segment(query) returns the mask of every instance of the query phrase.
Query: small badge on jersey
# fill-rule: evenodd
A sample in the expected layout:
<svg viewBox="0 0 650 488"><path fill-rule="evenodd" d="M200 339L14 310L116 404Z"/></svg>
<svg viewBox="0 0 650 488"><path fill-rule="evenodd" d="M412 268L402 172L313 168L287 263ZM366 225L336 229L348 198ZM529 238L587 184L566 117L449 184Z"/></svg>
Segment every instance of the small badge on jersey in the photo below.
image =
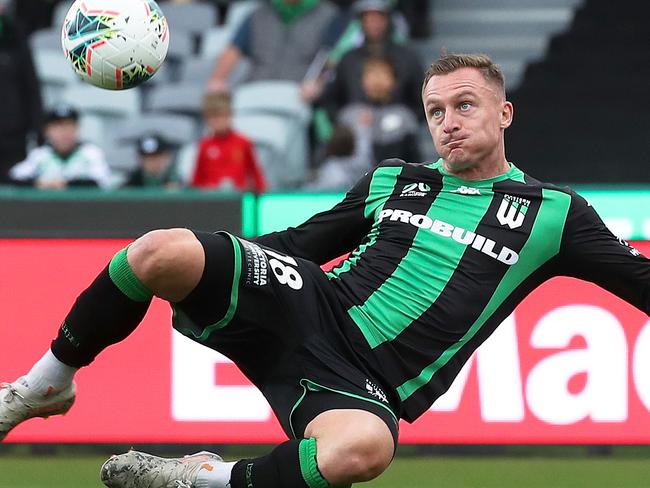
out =
<svg viewBox="0 0 650 488"><path fill-rule="evenodd" d="M240 241L244 250L245 274L245 281L246 285L259 286L259 287L268 285L268 272L269 268L268 259L261 247L251 242L241 239L238 241Z"/></svg>
<svg viewBox="0 0 650 488"><path fill-rule="evenodd" d="M426 196L431 189L429 185L425 183L420 182L418 183L411 183L404 186L400 194L400 197L422 197Z"/></svg>
<svg viewBox="0 0 650 488"><path fill-rule="evenodd" d="M505 194L496 215L498 220L501 225L505 226L507 225L511 230L522 226L524 222L527 211L531 204L530 200Z"/></svg>

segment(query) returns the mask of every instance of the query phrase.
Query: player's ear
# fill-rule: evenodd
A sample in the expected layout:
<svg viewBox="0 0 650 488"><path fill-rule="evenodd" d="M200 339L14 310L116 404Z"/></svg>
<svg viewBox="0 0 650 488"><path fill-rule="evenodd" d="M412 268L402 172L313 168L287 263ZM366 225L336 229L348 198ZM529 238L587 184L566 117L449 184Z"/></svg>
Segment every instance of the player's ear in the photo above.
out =
<svg viewBox="0 0 650 488"><path fill-rule="evenodd" d="M502 107L501 114L501 118L500 125L501 129L506 129L511 125L513 118L514 112L514 108L512 103L508 101L504 101Z"/></svg>

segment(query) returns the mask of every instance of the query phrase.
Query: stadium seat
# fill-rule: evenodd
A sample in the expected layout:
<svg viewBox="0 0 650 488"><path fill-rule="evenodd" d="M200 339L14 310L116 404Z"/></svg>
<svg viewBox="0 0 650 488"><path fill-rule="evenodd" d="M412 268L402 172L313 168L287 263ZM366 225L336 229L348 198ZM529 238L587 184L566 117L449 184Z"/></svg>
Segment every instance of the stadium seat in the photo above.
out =
<svg viewBox="0 0 650 488"><path fill-rule="evenodd" d="M264 171L270 189L275 189L294 186L302 179L304 171L296 173L287 159L291 148L291 140L294 135L290 121L286 117L269 114L241 114L235 113L234 124L235 129L248 137L254 142L258 159Z"/></svg>
<svg viewBox="0 0 650 488"><path fill-rule="evenodd" d="M169 45L167 56L167 60L173 60L171 61L181 62L194 51L194 41L190 32L180 29L175 31L170 34Z"/></svg>
<svg viewBox="0 0 650 488"><path fill-rule="evenodd" d="M41 29L32 33L29 38L29 42L32 50L32 52L49 51L54 51L62 56L61 37L61 28L48 28L46 29Z"/></svg>
<svg viewBox="0 0 650 488"><path fill-rule="evenodd" d="M230 30L236 30L247 17L259 6L259 2L255 0L241 0L243 1L231 2L229 5L225 20L225 26L226 24Z"/></svg>
<svg viewBox="0 0 650 488"><path fill-rule="evenodd" d="M187 82L185 83L165 84L151 88L147 97L146 110L152 112L170 112L180 114L193 116L198 119L202 110L201 106L204 89L204 84L193 82Z"/></svg>
<svg viewBox="0 0 650 488"><path fill-rule="evenodd" d="M141 112L141 93L138 88L120 91L101 90L88 84L78 83L80 84L70 85L66 87L62 94L61 101L74 105L82 112L88 112L103 116L107 118L116 118L132 116Z"/></svg>
<svg viewBox="0 0 650 488"><path fill-rule="evenodd" d="M188 32L194 35L199 35L204 31L212 28L218 24L218 14L216 8L211 4L198 2L179 4L166 2L160 4L162 10L167 19L172 35L183 31Z"/></svg>
<svg viewBox="0 0 650 488"><path fill-rule="evenodd" d="M103 149L105 149L108 144L106 137L106 132L107 128L105 124L105 120L99 115L88 113L82 113L79 119L79 129L80 139L85 142L89 142L97 145Z"/></svg>
<svg viewBox="0 0 650 488"><path fill-rule="evenodd" d="M311 113L310 107L301 100L299 94L299 86L295 82L274 80L272 81L260 81L242 84L236 89L233 99L233 106L236 113L261 112L289 117L305 124L309 120Z"/></svg>
<svg viewBox="0 0 650 488"><path fill-rule="evenodd" d="M79 83L79 79L76 75L60 50L35 50L34 55L34 63L37 75L40 82L43 99L45 106L51 106L61 101L62 92L65 87Z"/></svg>
<svg viewBox="0 0 650 488"><path fill-rule="evenodd" d="M138 158L137 147L135 143L130 144L119 144L121 145L111 144L105 151L106 160L113 171L125 175L135 170L138 164Z"/></svg>
<svg viewBox="0 0 650 488"><path fill-rule="evenodd" d="M126 120L118 126L111 128L111 136L118 144L124 142L132 142L143 136L154 132L159 134L171 143L178 146L184 145L197 139L198 133L196 121L192 117L177 114L155 113L146 113Z"/></svg>
<svg viewBox="0 0 650 488"><path fill-rule="evenodd" d="M298 85L294 82L280 81L263 81L243 84L236 89L233 100L233 107L236 115L270 115L285 119L291 135L290 143L284 158L284 166L289 170L282 182L286 185L300 184L306 175L308 152L307 130L311 115L311 108L300 100Z"/></svg>
<svg viewBox="0 0 650 488"><path fill-rule="evenodd" d="M198 151L198 142L193 142L184 145L180 148L176 156L176 167L177 175L184 184L189 185L193 177L195 168Z"/></svg>
<svg viewBox="0 0 650 488"><path fill-rule="evenodd" d="M200 46L201 44L200 57L211 60L216 60L230 43L234 33L233 29L227 26L222 26L206 30L201 36Z"/></svg>
<svg viewBox="0 0 650 488"><path fill-rule="evenodd" d="M180 68L179 78L179 82L183 83L184 82L206 84L213 72L214 68L213 62L202 57L193 57L185 60L185 61Z"/></svg>

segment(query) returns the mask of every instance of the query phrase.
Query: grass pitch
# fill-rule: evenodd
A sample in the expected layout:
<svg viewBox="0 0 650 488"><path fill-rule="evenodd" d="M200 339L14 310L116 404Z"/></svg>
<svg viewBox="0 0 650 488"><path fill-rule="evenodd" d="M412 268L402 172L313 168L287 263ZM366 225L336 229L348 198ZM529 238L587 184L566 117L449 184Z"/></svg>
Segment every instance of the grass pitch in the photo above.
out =
<svg viewBox="0 0 650 488"><path fill-rule="evenodd" d="M647 488L650 484L650 461L646 458L526 458L484 457L480 458L464 457L409 457L396 459L390 469L381 477L373 482L357 485L372 488L580 488ZM98 475L99 469L107 456L96 457L60 455L56 456L25 456L5 455L0 457L0 488L103 488Z"/></svg>

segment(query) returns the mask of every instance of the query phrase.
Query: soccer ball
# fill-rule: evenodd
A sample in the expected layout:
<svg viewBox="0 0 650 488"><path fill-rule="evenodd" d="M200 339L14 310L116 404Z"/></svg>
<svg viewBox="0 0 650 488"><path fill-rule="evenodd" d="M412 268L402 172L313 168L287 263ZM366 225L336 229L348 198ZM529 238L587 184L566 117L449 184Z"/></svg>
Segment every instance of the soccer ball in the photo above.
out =
<svg viewBox="0 0 650 488"><path fill-rule="evenodd" d="M167 22L161 10L154 0L76 0L67 13L62 29L62 46L66 57L79 77L84 81L104 89L121 90L135 87L152 77L164 60L169 46L169 32Z"/></svg>

